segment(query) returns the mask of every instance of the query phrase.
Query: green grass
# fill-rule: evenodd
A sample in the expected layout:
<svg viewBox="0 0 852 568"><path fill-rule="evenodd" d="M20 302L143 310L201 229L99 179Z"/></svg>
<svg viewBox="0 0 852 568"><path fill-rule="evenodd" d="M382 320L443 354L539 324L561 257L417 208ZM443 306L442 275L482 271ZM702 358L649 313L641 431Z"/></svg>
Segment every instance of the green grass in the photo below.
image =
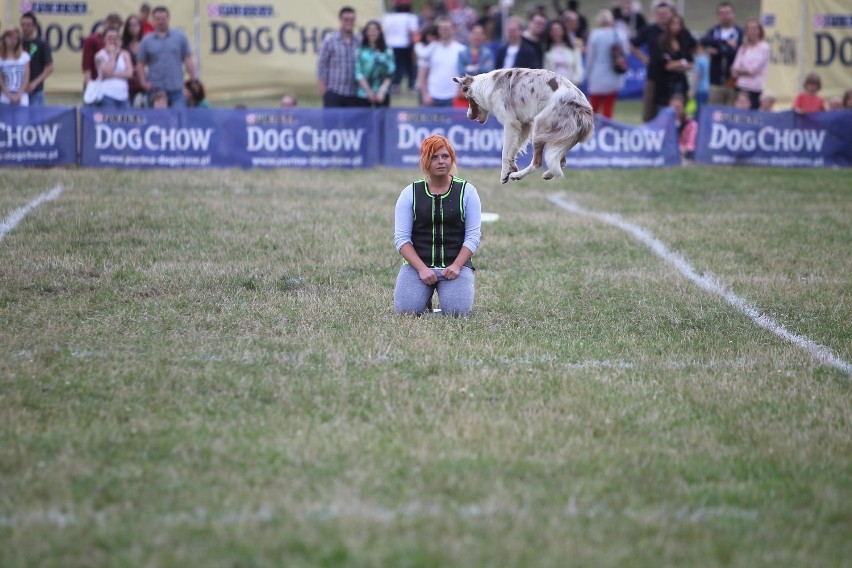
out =
<svg viewBox="0 0 852 568"><path fill-rule="evenodd" d="M393 204L414 171L186 171L5 170L0 182L0 219L60 182L66 189L59 199L37 208L0 243L0 566L790 566L850 566L852 549L852 414L850 377L758 327L719 298L704 292L617 228L559 210L546 198L559 190L588 210L613 212L651 232L702 272L710 272L782 324L852 361L852 196L846 171L691 168L669 170L571 171L561 183L544 183L536 177L500 187L496 170L463 171L501 221L483 226L474 314L466 319L400 317L392 311L393 285L400 261L392 245Z"/></svg>

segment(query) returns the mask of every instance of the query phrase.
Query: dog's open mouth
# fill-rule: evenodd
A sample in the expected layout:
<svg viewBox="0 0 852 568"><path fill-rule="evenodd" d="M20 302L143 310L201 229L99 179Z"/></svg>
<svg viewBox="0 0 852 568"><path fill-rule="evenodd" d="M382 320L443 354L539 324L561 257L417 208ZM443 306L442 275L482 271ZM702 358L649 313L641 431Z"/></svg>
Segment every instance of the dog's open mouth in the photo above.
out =
<svg viewBox="0 0 852 568"><path fill-rule="evenodd" d="M469 119L476 120L482 124L487 120L482 119L482 114L480 109L477 103L472 99L468 99L469 105Z"/></svg>

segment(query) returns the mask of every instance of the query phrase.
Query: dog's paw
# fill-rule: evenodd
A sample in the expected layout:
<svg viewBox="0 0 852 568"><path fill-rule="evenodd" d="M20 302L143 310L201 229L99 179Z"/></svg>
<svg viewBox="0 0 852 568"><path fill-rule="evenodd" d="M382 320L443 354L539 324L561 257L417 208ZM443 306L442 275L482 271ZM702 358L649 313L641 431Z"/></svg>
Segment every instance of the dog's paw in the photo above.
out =
<svg viewBox="0 0 852 568"><path fill-rule="evenodd" d="M501 178L501 184L505 184L508 182L509 178L508 174L507 176Z"/></svg>

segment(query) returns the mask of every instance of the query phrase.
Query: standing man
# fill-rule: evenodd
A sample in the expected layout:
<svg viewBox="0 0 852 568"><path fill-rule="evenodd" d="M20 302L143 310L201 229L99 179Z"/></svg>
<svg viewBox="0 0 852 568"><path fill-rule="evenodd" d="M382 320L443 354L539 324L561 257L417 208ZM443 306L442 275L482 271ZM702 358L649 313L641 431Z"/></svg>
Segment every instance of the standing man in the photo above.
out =
<svg viewBox="0 0 852 568"><path fill-rule="evenodd" d="M44 81L54 70L51 51L47 43L36 37L38 26L35 14L30 11L21 16L21 26L23 38L23 48L30 56L30 80L27 88L30 106L45 106L44 89Z"/></svg>
<svg viewBox="0 0 852 568"><path fill-rule="evenodd" d="M355 65L357 49L361 39L355 33L356 14L352 7L345 6L339 10L339 18L340 26L339 31L329 33L324 38L319 53L317 70L319 89L323 99L323 108L363 107L363 103L357 95L357 84L355 78Z"/></svg>
<svg viewBox="0 0 852 568"><path fill-rule="evenodd" d="M459 55L466 50L465 46L454 39L454 26L450 19L442 16L436 20L438 32L438 38L431 47L428 54L423 60L419 72L420 76L418 82L421 87L423 105L438 107L451 107L458 92L458 85L451 80L458 74Z"/></svg>
<svg viewBox="0 0 852 568"><path fill-rule="evenodd" d="M714 26L702 37L700 42L710 57L710 82L709 103L716 105L732 105L735 97L735 87L726 85L731 75L730 70L737 52L743 40L743 31L735 22L735 11L733 5L729 2L721 2L717 7L718 25Z"/></svg>
<svg viewBox="0 0 852 568"><path fill-rule="evenodd" d="M499 48L495 60L496 68L513 68L517 67L536 68L537 59L538 55L532 47L524 41L522 36L523 28L522 22L518 17L512 16L507 19L505 26L507 40Z"/></svg>
<svg viewBox="0 0 852 568"><path fill-rule="evenodd" d="M169 29L170 14L165 6L157 6L153 11L154 31L143 38L140 44L137 59L137 75L142 89L150 93L161 90L167 93L169 107L186 108L186 101L183 88L184 82L184 66L191 81L198 80L196 67L188 39L182 31Z"/></svg>
<svg viewBox="0 0 852 568"><path fill-rule="evenodd" d="M543 44L544 36L547 25L547 19L542 13L535 11L530 16L526 30L522 33L522 41L531 48L535 53L536 58L534 64L529 66L531 68L543 69L544 55L544 49Z"/></svg>
<svg viewBox="0 0 852 568"><path fill-rule="evenodd" d="M665 74L665 63L660 45L660 37L668 25L674 12L673 8L669 4L661 3L654 9L655 23L646 26L631 41L631 49L633 53L646 67L646 75L644 83L642 121L647 122L656 117L657 109L655 102L657 81L663 81ZM647 48L647 54L641 50L643 46Z"/></svg>
<svg viewBox="0 0 852 568"><path fill-rule="evenodd" d="M123 22L121 16L116 13L109 13L98 29L88 36L84 41L82 47L82 65L84 88L88 82L97 78L98 74L97 68L95 64L95 54L105 47L104 36L107 29L115 29L120 31Z"/></svg>

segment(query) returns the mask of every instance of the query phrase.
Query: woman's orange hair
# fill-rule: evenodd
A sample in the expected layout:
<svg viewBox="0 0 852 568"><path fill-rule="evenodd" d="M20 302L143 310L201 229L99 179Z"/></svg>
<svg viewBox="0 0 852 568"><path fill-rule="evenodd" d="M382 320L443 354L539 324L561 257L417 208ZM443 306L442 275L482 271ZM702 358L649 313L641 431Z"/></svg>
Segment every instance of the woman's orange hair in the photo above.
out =
<svg viewBox="0 0 852 568"><path fill-rule="evenodd" d="M446 147L451 159L452 163L450 170L451 175L455 173L457 164L454 150L450 142L444 137L440 135L433 135L426 138L421 144L421 149L420 164L422 172L428 177L432 156L442 147Z"/></svg>

